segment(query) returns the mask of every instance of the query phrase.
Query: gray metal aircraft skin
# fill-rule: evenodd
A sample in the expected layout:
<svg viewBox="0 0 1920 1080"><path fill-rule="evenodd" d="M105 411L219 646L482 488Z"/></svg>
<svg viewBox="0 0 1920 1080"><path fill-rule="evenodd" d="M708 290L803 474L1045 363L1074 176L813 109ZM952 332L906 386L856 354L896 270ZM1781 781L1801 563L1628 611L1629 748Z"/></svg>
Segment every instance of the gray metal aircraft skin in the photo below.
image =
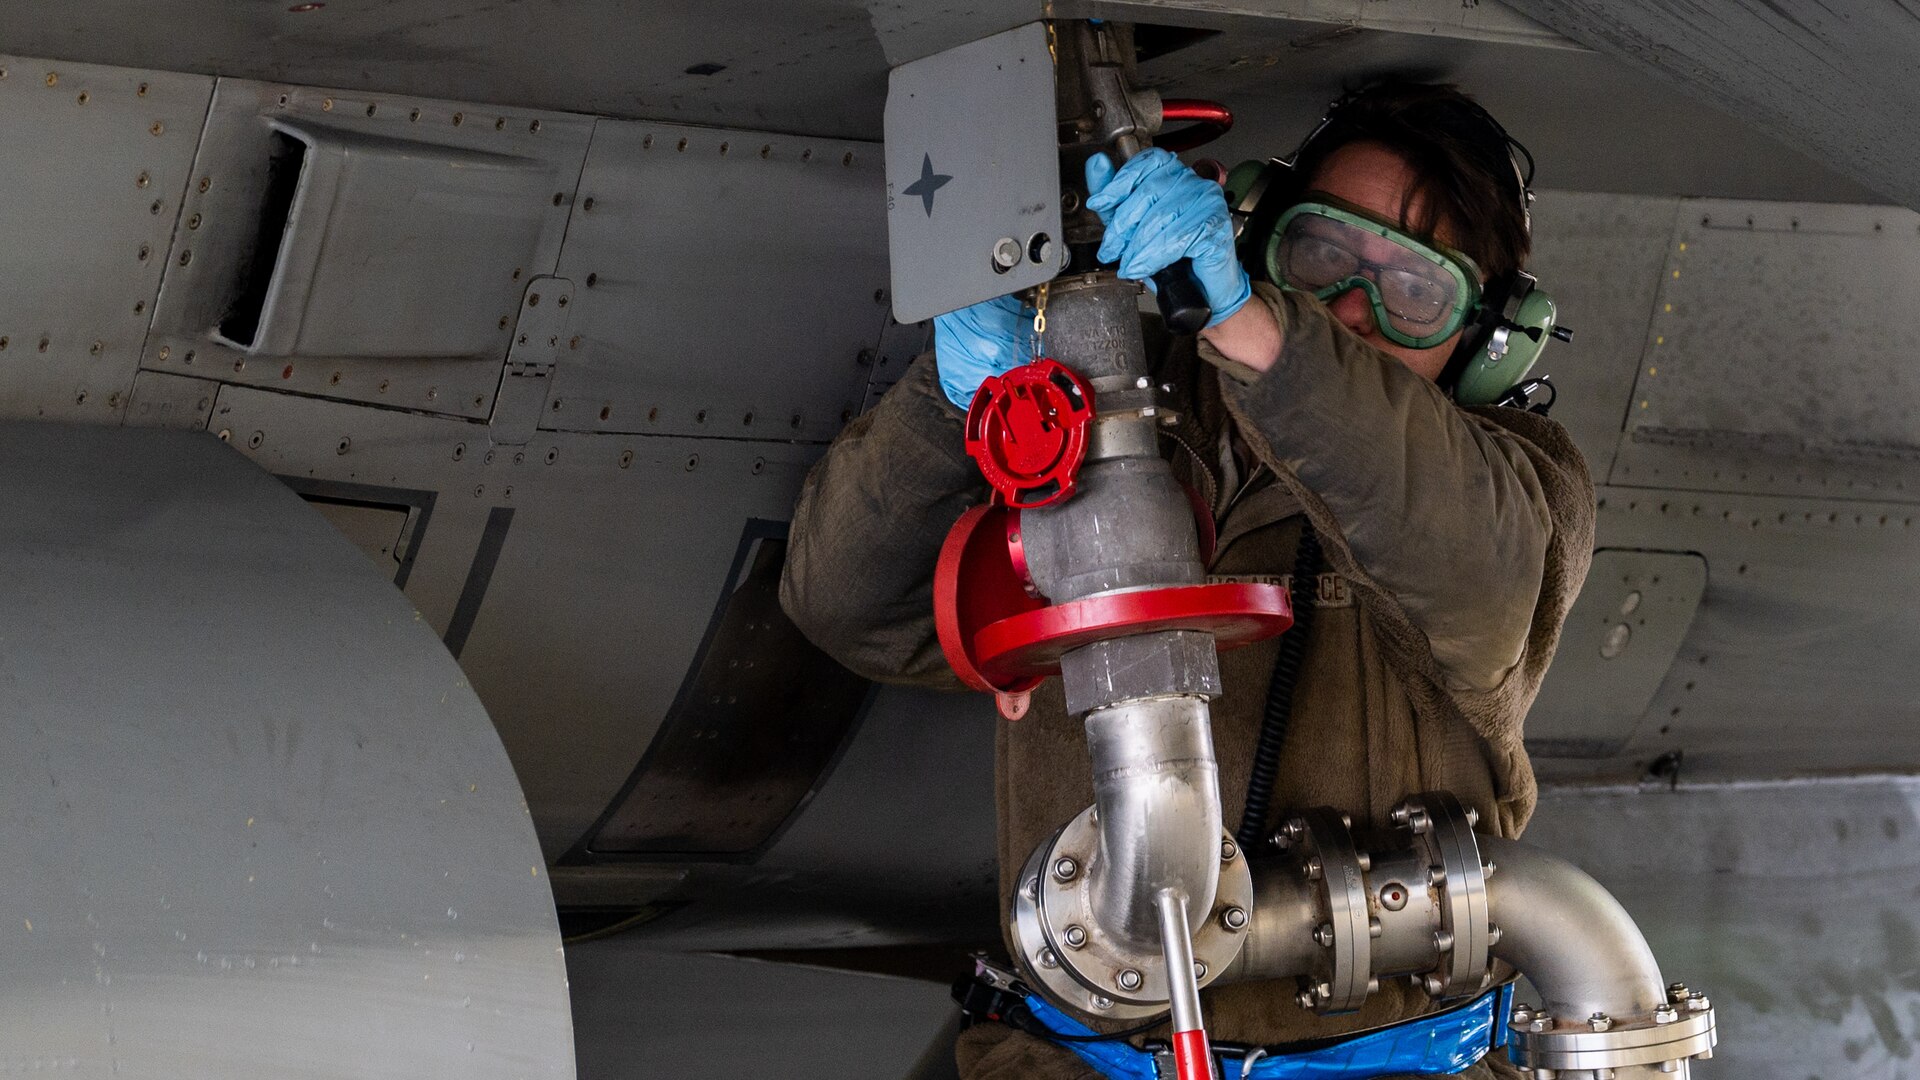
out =
<svg viewBox="0 0 1920 1080"><path fill-rule="evenodd" d="M575 945L572 998L588 1075L642 1075L684 1053L688 1076L783 1059L789 1076L840 1075L848 1060L727 1025L738 973L661 963L690 989L674 1016L755 1047L732 1057L664 1036L637 1043L636 949L811 954L823 964L896 970L927 948L993 941L992 708L981 698L871 689L808 652L770 603L786 522L805 469L928 343L928 328L891 319L880 122L888 67L1041 17L1039 0L995 0L958 9L831 0L653 6L393 0L375 5L15 0L0 11L0 360L0 479L17 525L0 526L11 576L0 665L15 770L0 846L30 873L0 892L1 1030L0 1066L125 1075L562 1075L574 1060L550 898L588 925L648 914L618 940ZM1587 866L1643 921L1656 952L1721 1003L1723 1045L1702 1076L1895 1077L1920 1074L1920 813L1911 776L1920 760L1919 382L1907 353L1920 266L1913 89L1889 73L1920 48L1920 23L1897 12L1738 2L1691 22L1659 5L1632 5L1617 22L1573 0L1211 3L1086 1L1046 9L1153 24L1141 73L1166 95L1224 100L1241 122L1207 153L1226 160L1286 153L1343 84L1388 69L1460 81L1539 158L1535 269L1577 335L1542 362L1600 489L1599 554L1528 732L1547 791L1529 837ZM25 778L48 739L100 740L57 764L58 803ZM469 774L485 813L447 823L454 773ZM349 897L321 862L333 844L359 850ZM313 749L253 714L298 708ZM355 731L393 740L379 756L343 749ZM159 525L102 529L106 505ZM184 787L169 755L212 773Z"/></svg>

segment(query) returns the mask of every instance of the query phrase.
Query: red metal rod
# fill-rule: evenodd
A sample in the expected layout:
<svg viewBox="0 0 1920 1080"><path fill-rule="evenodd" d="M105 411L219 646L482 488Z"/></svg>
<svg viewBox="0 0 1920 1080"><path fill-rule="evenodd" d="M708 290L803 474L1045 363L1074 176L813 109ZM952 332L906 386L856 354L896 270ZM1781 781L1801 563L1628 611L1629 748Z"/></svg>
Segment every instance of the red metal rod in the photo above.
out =
<svg viewBox="0 0 1920 1080"><path fill-rule="evenodd" d="M1155 138L1155 144L1171 151L1180 152L1192 149L1218 138L1233 127L1232 111L1220 103L1196 99L1165 99L1162 103L1163 123L1184 123L1188 125L1171 131L1165 131Z"/></svg>

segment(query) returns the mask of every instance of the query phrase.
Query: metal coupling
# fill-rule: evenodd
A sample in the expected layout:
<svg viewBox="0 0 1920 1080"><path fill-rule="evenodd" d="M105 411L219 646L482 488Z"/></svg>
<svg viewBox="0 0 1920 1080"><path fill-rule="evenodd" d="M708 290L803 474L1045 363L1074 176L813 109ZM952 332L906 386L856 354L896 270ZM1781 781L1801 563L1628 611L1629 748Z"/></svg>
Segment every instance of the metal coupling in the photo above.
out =
<svg viewBox="0 0 1920 1080"><path fill-rule="evenodd" d="M1316 947L1298 974L1301 990L1295 999L1321 1015L1357 1010L1384 976L1411 976L1412 983L1434 998L1455 998L1480 993L1489 984L1487 951L1492 939L1481 859L1471 824L1475 816L1451 795L1436 792L1413 796L1394 808L1389 818L1399 825L1405 847L1363 853L1353 843L1350 816L1325 808L1303 812L1282 823L1275 834L1311 904L1314 920L1301 929ZM1256 929L1262 912L1254 911Z"/></svg>
<svg viewBox="0 0 1920 1080"><path fill-rule="evenodd" d="M1115 853L1103 851L1092 807L1034 852L1022 873L1014 901L1012 936L1025 977L1051 1001L1083 1016L1117 1019L1138 1019L1166 1011L1172 989L1158 936L1145 940L1126 936L1117 920L1099 918L1104 908L1099 886L1110 880L1110 870L1100 863ZM1252 878L1247 860L1223 831L1217 847L1209 845L1201 850L1220 857L1214 902L1192 924L1191 960L1194 982L1204 988L1233 966L1248 939L1254 914Z"/></svg>

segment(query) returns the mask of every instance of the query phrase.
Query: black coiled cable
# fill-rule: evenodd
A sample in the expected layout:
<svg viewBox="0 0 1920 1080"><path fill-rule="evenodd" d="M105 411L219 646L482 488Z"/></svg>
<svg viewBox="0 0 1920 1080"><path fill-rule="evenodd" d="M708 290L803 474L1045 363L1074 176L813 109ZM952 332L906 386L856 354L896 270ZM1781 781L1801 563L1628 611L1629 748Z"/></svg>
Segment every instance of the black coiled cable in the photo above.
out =
<svg viewBox="0 0 1920 1080"><path fill-rule="evenodd" d="M1303 523L1290 585L1293 624L1281 640L1267 695L1261 731L1257 743L1244 804L1243 819L1234 837L1242 849L1252 851L1264 840L1272 793L1277 780L1280 758L1291 717L1292 703L1310 631L1322 558L1320 542L1310 523Z"/></svg>

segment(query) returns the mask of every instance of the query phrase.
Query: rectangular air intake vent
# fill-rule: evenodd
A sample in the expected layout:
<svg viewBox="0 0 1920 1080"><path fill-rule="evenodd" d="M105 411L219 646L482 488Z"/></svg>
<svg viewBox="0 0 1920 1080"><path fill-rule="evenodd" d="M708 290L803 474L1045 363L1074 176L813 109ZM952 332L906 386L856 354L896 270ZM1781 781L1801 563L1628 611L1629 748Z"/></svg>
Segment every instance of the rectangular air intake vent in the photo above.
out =
<svg viewBox="0 0 1920 1080"><path fill-rule="evenodd" d="M222 79L214 90L170 241L144 248L146 263L164 272L140 358L142 370L468 419L489 417L530 282L553 274L573 206L572 197L593 129L593 119L519 109Z"/></svg>
<svg viewBox="0 0 1920 1080"><path fill-rule="evenodd" d="M238 276L240 287L232 308L220 322L220 336L250 351L256 339L262 312L287 229L294 200L305 167L307 143L278 130L271 137L265 187L260 206L259 225L252 244L244 250Z"/></svg>
<svg viewBox="0 0 1920 1080"><path fill-rule="evenodd" d="M449 147L431 147L378 135L276 121L268 188L259 236L240 302L221 330L228 343L258 356L475 357L497 348L499 313L517 308L518 285L512 272L530 262L549 208L542 196L552 187L551 169L541 161ZM288 164L298 160L297 180L276 238L276 200L286 194ZM269 250L274 258L263 290L258 286ZM225 332L229 321L236 330L253 330L245 338ZM261 293L257 308L247 302L256 290Z"/></svg>

